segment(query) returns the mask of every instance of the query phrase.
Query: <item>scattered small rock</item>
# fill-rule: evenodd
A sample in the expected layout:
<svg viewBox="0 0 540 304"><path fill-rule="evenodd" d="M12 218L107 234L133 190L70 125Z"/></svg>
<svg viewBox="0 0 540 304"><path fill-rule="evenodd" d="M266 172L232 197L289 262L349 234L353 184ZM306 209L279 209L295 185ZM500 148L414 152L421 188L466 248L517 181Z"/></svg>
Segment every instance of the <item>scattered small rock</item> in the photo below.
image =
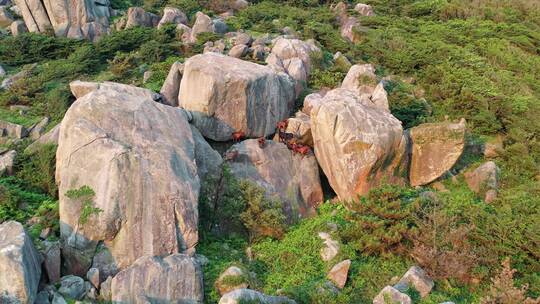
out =
<svg viewBox="0 0 540 304"><path fill-rule="evenodd" d="M391 286L386 286L373 300L373 304L388 304L387 300L393 301L389 303L396 304L412 304L412 301L410 297L406 294L402 293L398 290Z"/></svg>
<svg viewBox="0 0 540 304"><path fill-rule="evenodd" d="M63 277L62 276L60 283L60 287L58 291L62 296L74 299L81 300L85 293L85 287L84 280L80 277L72 275L68 275Z"/></svg>
<svg viewBox="0 0 540 304"><path fill-rule="evenodd" d="M348 276L348 272L351 264L351 260L347 259L333 266L333 267L328 274L328 279L332 281L339 289L343 289L346 283Z"/></svg>
<svg viewBox="0 0 540 304"><path fill-rule="evenodd" d="M16 155L17 157L17 153L14 149L10 151L5 153L1 155L0 156L0 176L5 174L12 175L13 173L13 169L15 161Z"/></svg>
<svg viewBox="0 0 540 304"><path fill-rule="evenodd" d="M329 261L336 257L339 252L340 248L340 247L339 243L331 238L330 234L329 234L325 232L319 232L318 236L324 241L325 247L321 249L321 250L320 254L323 261Z"/></svg>
<svg viewBox="0 0 540 304"><path fill-rule="evenodd" d="M247 279L248 275L244 270L239 267L235 266L231 266L224 271L218 278L215 283L215 286L221 296L233 290L240 289L244 289L250 287ZM230 282L234 282L234 284Z"/></svg>
<svg viewBox="0 0 540 304"><path fill-rule="evenodd" d="M488 161L483 164L477 168L473 170L465 172L464 176L467 183L470 189L479 195L484 197L485 203L491 203L495 199L497 195L500 170L496 164L492 161Z"/></svg>
<svg viewBox="0 0 540 304"><path fill-rule="evenodd" d="M426 297L430 292L434 286L434 282L427 274L424 270L417 266L412 266L403 276L398 283L394 285L394 288L403 292L405 292L410 286L417 290L420 293L421 297Z"/></svg>

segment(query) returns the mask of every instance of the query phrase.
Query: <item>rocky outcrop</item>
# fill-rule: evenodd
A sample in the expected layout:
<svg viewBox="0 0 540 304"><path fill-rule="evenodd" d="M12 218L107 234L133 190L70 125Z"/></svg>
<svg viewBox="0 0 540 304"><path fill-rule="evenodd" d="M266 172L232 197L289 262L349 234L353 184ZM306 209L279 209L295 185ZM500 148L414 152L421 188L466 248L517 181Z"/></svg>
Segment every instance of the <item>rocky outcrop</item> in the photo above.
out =
<svg viewBox="0 0 540 304"><path fill-rule="evenodd" d="M69 84L71 92L77 99L81 98L91 92L99 90L112 90L120 94L141 96L141 98L150 99L154 101L160 100L161 96L158 94L150 90L130 85L123 84L105 81L106 82L91 82L76 80Z"/></svg>
<svg viewBox="0 0 540 304"><path fill-rule="evenodd" d="M293 223L301 216L306 217L314 214L314 208L323 200L323 196L316 159L313 155L296 155L283 144L268 139L262 146L257 139L249 139L233 146L226 154L235 156L227 161L233 175L240 179L246 179L263 188L267 196L279 199L283 204L283 210L289 222Z"/></svg>
<svg viewBox="0 0 540 304"><path fill-rule="evenodd" d="M412 287L419 292L421 297L426 297L430 292L434 286L434 282L427 274L424 270L417 266L412 266L403 276L395 286L394 284L394 288L403 292L407 291L408 287Z"/></svg>
<svg viewBox="0 0 540 304"><path fill-rule="evenodd" d="M243 132L245 136L253 138L274 134L276 123L287 117L292 109L294 100L293 86L289 78L284 75L276 73L268 67L222 55L214 53L192 56L185 64L183 77L180 86L179 102L181 107L191 112L193 116L193 123L205 137L218 141L226 141L232 139L232 132Z"/></svg>
<svg viewBox="0 0 540 304"><path fill-rule="evenodd" d="M24 66L22 70L14 75L11 76L3 80L0 86L0 89L2 89L6 90L10 88L20 80L25 78L29 76L34 70L37 66L37 64L36 63Z"/></svg>
<svg viewBox="0 0 540 304"><path fill-rule="evenodd" d="M248 280L248 274L242 269L236 266L232 266L223 271L215 282L215 286L220 295L223 295L233 290L240 289L245 289L249 287ZM234 281L234 284L230 283Z"/></svg>
<svg viewBox="0 0 540 304"><path fill-rule="evenodd" d="M143 8L137 7L130 7L127 12L127 18L125 26L126 29L139 26L144 27L153 27L157 26L160 20L159 16L152 13L146 12Z"/></svg>
<svg viewBox="0 0 540 304"><path fill-rule="evenodd" d="M296 86L296 96L300 96L299 95L306 85L312 68L311 58L314 53L320 52L320 49L312 43L307 42L297 39L293 39L279 38L274 44L270 54L266 60L269 66L278 72L284 72L291 76L295 80Z"/></svg>
<svg viewBox="0 0 540 304"><path fill-rule="evenodd" d="M496 198L498 189L500 170L496 164L492 161L488 161L483 164L476 169L465 172L464 176L467 183L470 189L484 199L485 202L490 203Z"/></svg>
<svg viewBox="0 0 540 304"><path fill-rule="evenodd" d="M180 10L180 9L172 7L165 7L163 11L163 15L161 19L158 24L158 29L167 24L188 24L188 19L185 13Z"/></svg>
<svg viewBox="0 0 540 304"><path fill-rule="evenodd" d="M407 158L407 140L403 133L401 122L389 113L364 100L360 99L355 92L344 89L335 89L326 94L318 107L311 110L311 124L316 156L332 187L340 199L345 200L356 199L358 195L366 194L370 189L379 185L383 180L387 183L404 184L406 180Z"/></svg>
<svg viewBox="0 0 540 304"><path fill-rule="evenodd" d="M61 237L64 241L63 255L68 273L84 275L89 268L98 243L103 242L110 251L114 260L121 270L143 255L164 255L193 250L198 238L197 227L198 217L197 204L200 185L195 162L195 146L186 113L180 109L159 104L137 90L128 90L126 86L109 83L106 87L91 92L78 99L67 112L61 124L57 151L56 180L59 186ZM95 194L82 200L66 196L67 191L79 189L87 185ZM92 211L83 221L81 215L85 208Z"/></svg>
<svg viewBox="0 0 540 304"><path fill-rule="evenodd" d="M12 123L5 121L0 121L0 128L1 136L6 136L12 138L21 139L27 136L29 132L27 128L21 125Z"/></svg>
<svg viewBox="0 0 540 304"><path fill-rule="evenodd" d="M109 33L109 19L110 15L109 1L105 0L89 0L79 1L57 0L47 0L43 1L33 0L15 0L15 2L20 9L24 20L27 27L30 32L39 32L44 33L52 29L56 36L65 36L73 38L85 38L94 41L103 35Z"/></svg>
<svg viewBox="0 0 540 304"><path fill-rule="evenodd" d="M25 151L27 153L32 153L36 151L40 146L48 144L56 144L58 143L58 139L60 127L60 123L44 134L38 139L26 148Z"/></svg>
<svg viewBox="0 0 540 304"><path fill-rule="evenodd" d="M33 245L31 240L20 223L13 221L8 221L0 225L0 303L18 303L33 304L38 290L38 286L41 274L41 260Z"/></svg>
<svg viewBox="0 0 540 304"><path fill-rule="evenodd" d="M466 126L465 119L458 123L445 122L441 123L429 123L420 125L410 129L410 136L412 145L411 164L409 176L411 186L418 186L427 184L442 176L446 172L452 168L463 152L464 146L464 139Z"/></svg>
<svg viewBox="0 0 540 304"><path fill-rule="evenodd" d="M174 62L169 71L168 75L159 93L162 95L162 101L163 103L174 107L178 106L178 100L180 85L184 68L183 64L179 62Z"/></svg>
<svg viewBox="0 0 540 304"><path fill-rule="evenodd" d="M207 15L202 12L197 12L195 17L196 17L194 24L191 30L190 42L193 43L197 42L197 38L199 34L204 33L226 33L227 27L225 23L219 19L214 20Z"/></svg>
<svg viewBox="0 0 540 304"><path fill-rule="evenodd" d="M342 83L341 87L355 92L360 98L366 102L371 102L376 106L384 110L389 111L389 107L388 98L382 82L377 83L377 78L375 74L375 68L370 64L363 64L359 65L355 65L350 68Z"/></svg>
<svg viewBox="0 0 540 304"><path fill-rule="evenodd" d="M202 303L204 294L203 291L203 281L202 272L198 263L194 258L184 254L175 254L163 258L159 257L143 257L139 259L130 267L120 272L113 278L111 289L113 303L131 303L135 304L152 303Z"/></svg>
<svg viewBox="0 0 540 304"><path fill-rule="evenodd" d="M283 296L272 296L266 295L254 290L246 289L236 289L226 294L220 299L219 304L233 304L250 303L273 304L296 304L295 301Z"/></svg>
<svg viewBox="0 0 540 304"><path fill-rule="evenodd" d="M402 293L398 290L391 286L386 286L373 300L373 304L385 304L389 303L398 304L412 304L412 301L410 297L406 294ZM392 302L387 302L390 301Z"/></svg>
<svg viewBox="0 0 540 304"><path fill-rule="evenodd" d="M347 281L348 276L348 272L351 265L351 260L347 259L333 266L331 270L329 272L327 276L327 277L337 288L342 289L344 288Z"/></svg>

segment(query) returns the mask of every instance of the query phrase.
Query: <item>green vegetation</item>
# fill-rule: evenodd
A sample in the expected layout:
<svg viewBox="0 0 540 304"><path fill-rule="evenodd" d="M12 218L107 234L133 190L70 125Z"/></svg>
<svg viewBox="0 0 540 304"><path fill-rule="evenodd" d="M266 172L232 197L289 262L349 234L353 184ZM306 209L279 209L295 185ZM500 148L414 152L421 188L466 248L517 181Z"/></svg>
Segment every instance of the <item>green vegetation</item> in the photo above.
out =
<svg viewBox="0 0 540 304"><path fill-rule="evenodd" d="M540 121L536 118L540 113L540 10L536 0L365 0L375 8L376 16L361 18L362 29L357 31L360 41L355 44L348 43L340 36L338 23L328 1L302 0L276 1L265 0L256 2L225 21L233 29L243 29L256 36L265 33L278 34L285 25L298 33L302 39L316 39L322 50L322 57L316 59L306 93L339 86L346 72L332 62L332 54L339 50L353 63L373 63L388 92L391 112L408 128L424 123L465 118L468 124L468 141L478 144L496 136L503 137L504 149L495 160L502 173L498 198L489 205L479 200L460 177L442 181L447 190L432 197L426 190L384 186L350 204L323 204L315 217L286 228L278 202L268 200L255 185L233 179L226 167L220 180L208 180L203 183L200 205L201 242L196 249L211 261L204 266L206 301L215 304L219 299L213 283L227 266L238 265L256 274L251 287L272 294L280 289L299 303L368 303L393 277L402 275L413 263L422 266L436 281L435 290L427 297L414 303L437 303L448 301L459 303L516 303L540 296ZM14 37L0 36L0 62L11 72L28 69L28 75L8 90L0 91L0 119L29 126L48 115L57 124L73 101L68 85L74 79L109 80L141 86L144 71L153 72L145 87L158 91L173 63L202 51L204 41L221 39L220 35L204 34L195 46L181 45L173 25L161 29L137 28L114 32L95 43L28 33ZM58 235L58 194L54 180L55 146L46 146L30 156L22 152L29 142L5 143L5 147L19 151L13 176L0 178L0 221L17 220L27 225L35 238L43 228L50 227ZM195 12L202 9L211 14L222 5L221 1L169 0L113 0L111 6L120 10L136 4L157 13L168 5L183 9L193 22ZM335 263L346 258L353 260L345 289L335 296L326 284L326 273ZM100 211L92 205L93 189L83 187L67 193L81 203L81 224ZM326 230L341 246L340 254L333 261L323 262L319 256L323 243L317 234ZM481 163L477 155L467 150L458 168ZM30 106L27 115L8 110L10 105ZM514 298L500 298L502 288L512 290ZM503 273L498 273L503 259Z"/></svg>

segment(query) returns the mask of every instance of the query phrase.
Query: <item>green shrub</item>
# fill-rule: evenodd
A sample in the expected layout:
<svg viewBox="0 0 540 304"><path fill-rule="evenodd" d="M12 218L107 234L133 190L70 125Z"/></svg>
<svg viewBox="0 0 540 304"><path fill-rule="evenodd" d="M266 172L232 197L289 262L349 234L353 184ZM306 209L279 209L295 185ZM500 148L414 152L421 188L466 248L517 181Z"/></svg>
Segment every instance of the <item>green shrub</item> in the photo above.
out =
<svg viewBox="0 0 540 304"><path fill-rule="evenodd" d="M57 197L57 188L55 180L56 150L57 146L53 144L42 145L35 153L29 155L25 154L22 159L18 160L19 167L17 171L16 176L30 185L28 186L34 187L53 197Z"/></svg>
<svg viewBox="0 0 540 304"><path fill-rule="evenodd" d="M418 206L418 202L415 191L402 188L398 186L386 185L379 188L373 189L364 197L362 197L356 202L349 203L349 206L355 211L347 218L349 222L340 234L345 242L360 252L366 255L377 255L386 254L390 252L398 252L402 249L403 243L413 227L412 214Z"/></svg>
<svg viewBox="0 0 540 304"><path fill-rule="evenodd" d="M246 180L242 180L239 185L242 195L246 203L246 209L240 214L240 218L242 221L248 232L249 238L251 241L255 241L265 237L277 238L279 239L283 234L285 230L285 216L283 212L281 202L267 198L263 189Z"/></svg>
<svg viewBox="0 0 540 304"><path fill-rule="evenodd" d="M72 189L67 191L65 195L72 200L79 201L81 204L81 211L79 219L79 223L82 225L86 224L92 215L96 215L104 211L101 209L93 206L93 198L95 194L94 190L88 186L84 185L78 189Z"/></svg>

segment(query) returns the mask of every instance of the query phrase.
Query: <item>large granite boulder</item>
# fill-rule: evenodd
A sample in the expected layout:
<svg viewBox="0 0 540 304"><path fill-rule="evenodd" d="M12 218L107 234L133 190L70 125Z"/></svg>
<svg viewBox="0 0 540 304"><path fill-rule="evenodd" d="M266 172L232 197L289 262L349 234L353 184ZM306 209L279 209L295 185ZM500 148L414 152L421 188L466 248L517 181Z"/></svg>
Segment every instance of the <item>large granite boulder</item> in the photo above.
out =
<svg viewBox="0 0 540 304"><path fill-rule="evenodd" d="M295 301L283 296L270 296L254 290L248 289L236 289L222 296L218 304L236 304L249 303L272 304L296 304Z"/></svg>
<svg viewBox="0 0 540 304"><path fill-rule="evenodd" d="M39 32L44 33L52 29L56 36L65 36L73 38L85 38L94 41L103 35L109 33L110 4L108 0L89 0L79 1L57 0L15 0L15 2L20 9L24 20L27 27L30 32Z"/></svg>
<svg viewBox="0 0 540 304"><path fill-rule="evenodd" d="M146 12L143 8L137 7L130 7L127 12L127 19L125 27L126 29L139 26L144 27L153 27L157 26L160 20L159 16L149 12Z"/></svg>
<svg viewBox="0 0 540 304"><path fill-rule="evenodd" d="M30 238L26 233L23 227L20 223L13 221L8 221L0 225L0 303L18 303L33 304L38 290L38 286L41 274L41 259L38 253L35 249Z"/></svg>
<svg viewBox="0 0 540 304"><path fill-rule="evenodd" d="M297 112L294 117L289 118L287 121L287 127L285 132L293 134L299 143L313 147L313 138L311 132L311 123L309 115L308 115L303 112Z"/></svg>
<svg viewBox="0 0 540 304"><path fill-rule="evenodd" d="M203 288L203 275L200 266L194 257L183 254L175 254L164 257L141 257L130 267L118 273L112 280L111 290L113 303L130 303L134 304L157 303L202 303L204 295Z"/></svg>
<svg viewBox="0 0 540 304"><path fill-rule="evenodd" d="M185 64L183 77L180 85L179 102L181 107L191 112L193 116L193 123L205 137L218 141L226 141L232 139L232 132L243 132L245 136L253 138L270 135L275 132L276 123L289 116L294 103L294 95L293 84L286 75L276 73L268 67L215 53L208 53L191 57Z"/></svg>
<svg viewBox="0 0 540 304"><path fill-rule="evenodd" d="M464 149L466 124L464 118L458 123L445 122L441 123L428 123L420 125L410 129L410 135L412 146L411 163L409 176L411 186L418 186L427 184L442 176L446 172L452 168L461 155Z"/></svg>
<svg viewBox="0 0 540 304"><path fill-rule="evenodd" d="M271 52L266 61L268 65L278 72L284 72L291 76L295 81L296 85L295 86L296 96L299 96L301 92L306 85L312 68L312 64L311 59L314 54L320 52L320 49L312 43L303 41L298 39L293 39L279 38L273 45Z"/></svg>
<svg viewBox="0 0 540 304"><path fill-rule="evenodd" d="M185 13L180 10L180 9L172 7L165 7L163 11L163 15L161 19L158 24L158 29L167 24L188 24L188 19Z"/></svg>
<svg viewBox="0 0 540 304"><path fill-rule="evenodd" d="M204 33L218 33L223 34L226 32L227 28L226 24L220 19L213 19L208 16L202 12L197 12L195 17L195 21L190 33L190 37L189 41L193 43L197 42L197 38L199 34Z"/></svg>
<svg viewBox="0 0 540 304"><path fill-rule="evenodd" d="M91 92L78 99L67 112L61 124L56 161L56 180L59 185L61 236L64 242L63 254L67 272L83 276L90 267L98 243L103 242L110 251L119 269L123 269L143 255L167 255L193 249L198 240L197 226L198 220L197 204L200 185L195 160L195 145L186 114L182 109L170 107L157 103L147 96L138 94L137 90L126 90L124 85L115 86L110 83L104 87ZM86 185L95 193L80 199L66 196L67 191L79 189ZM81 215L84 211L86 215L83 222Z"/></svg>
<svg viewBox="0 0 540 304"><path fill-rule="evenodd" d="M226 162L234 176L240 179L245 179L256 184L264 189L267 196L279 199L283 204L283 210L289 222L294 222L301 216L306 217L314 214L314 208L324 199L321 187L317 162L313 155L305 155L293 154L285 144L267 140L263 146L255 139L250 139L234 145L226 154L236 156Z"/></svg>
<svg viewBox="0 0 540 304"><path fill-rule="evenodd" d="M407 140L403 133L401 122L389 113L362 99L352 91L344 89L336 89L327 93L318 107L311 110L311 124L316 156L332 187L341 200L351 200L356 199L358 195L366 194L371 188L378 186L381 182L402 184L406 183L407 153Z"/></svg>
<svg viewBox="0 0 540 304"><path fill-rule="evenodd" d="M77 99L82 97L91 92L98 90L112 90L120 94L132 95L141 96L141 98L149 99L157 101L161 98L158 94L150 90L130 85L123 84L112 82L104 81L106 82L92 82L76 80L77 81L72 81L69 85L72 93Z"/></svg>
<svg viewBox="0 0 540 304"><path fill-rule="evenodd" d="M470 189L477 194L483 198L485 202L490 203L496 198L498 189L500 170L494 161L489 161L484 163L475 169L467 171L464 175L466 181Z"/></svg>

